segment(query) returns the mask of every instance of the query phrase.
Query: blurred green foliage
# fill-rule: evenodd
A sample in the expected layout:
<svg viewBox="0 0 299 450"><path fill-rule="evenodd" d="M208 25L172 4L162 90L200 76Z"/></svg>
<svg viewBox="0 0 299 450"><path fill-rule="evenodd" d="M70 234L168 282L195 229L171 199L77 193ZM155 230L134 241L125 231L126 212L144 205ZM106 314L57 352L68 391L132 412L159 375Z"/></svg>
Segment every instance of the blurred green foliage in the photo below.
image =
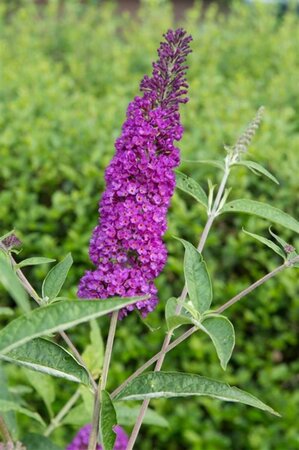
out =
<svg viewBox="0 0 299 450"><path fill-rule="evenodd" d="M137 16L119 15L111 1L96 6L94 2L62 2L51 0L47 7L35 7L31 1L19 2L12 14L2 2L0 6L0 223L1 235L14 227L24 244L20 257L43 256L60 259L71 251L75 262L67 288L74 295L79 278L89 266L88 243L91 232L97 221L97 203L104 187L104 171L113 153L113 142L120 132L127 104L138 92L138 83L144 73L149 73L163 32L175 24L171 9L164 1L144 0ZM215 6L208 9L203 20L199 3L180 22L193 36L193 52L189 58L190 103L181 111L186 133L180 145L183 159L224 158L223 144L232 144L261 104L266 106L265 119L252 145L250 159L258 160L278 177L280 187L241 168L233 168L230 198L247 197L268 202L299 218L298 144L299 138L298 44L299 40L298 17L291 12L280 18L269 8L248 7L237 1L228 15L220 15ZM299 448L298 412L299 408L298 349L299 317L298 272L289 270L274 279L227 312L236 327L237 346L226 373L221 371L211 342L197 333L167 356L164 369L190 371L225 380L255 394L282 414L281 420L250 408L204 399L159 400L151 403L170 421L170 429L143 426L142 449L193 450L274 450ZM178 295L182 287L182 247L171 235L180 236L196 243L205 221L201 207L181 193L176 193L173 199L166 239L169 251L168 264L157 282L161 298L160 306L146 321L157 330L150 333L135 313L121 322L118 328L109 387L115 387L140 364L157 351L165 333L163 314L165 302L170 296ZM268 225L265 221L243 216L220 216L207 242L204 255L213 278L216 303L220 304L280 263L277 256L242 233L242 225L250 232L265 233ZM22 392L28 402L47 415L42 399L30 389L22 370L6 366L15 397ZM219 176L214 169L198 164L183 163L182 169L206 186L207 177L218 183ZM76 388L54 380L57 395L52 407L56 413ZM72 331L73 338L82 350L87 345L89 330L85 324ZM64 447L76 430L65 426L53 435L56 442ZM46 272L45 266L25 270L28 277L39 286ZM298 237L277 228L282 237L299 247ZM28 430L29 420L21 418L21 434ZM30 431L38 431L38 425L30 423ZM108 322L102 321L104 335Z"/></svg>

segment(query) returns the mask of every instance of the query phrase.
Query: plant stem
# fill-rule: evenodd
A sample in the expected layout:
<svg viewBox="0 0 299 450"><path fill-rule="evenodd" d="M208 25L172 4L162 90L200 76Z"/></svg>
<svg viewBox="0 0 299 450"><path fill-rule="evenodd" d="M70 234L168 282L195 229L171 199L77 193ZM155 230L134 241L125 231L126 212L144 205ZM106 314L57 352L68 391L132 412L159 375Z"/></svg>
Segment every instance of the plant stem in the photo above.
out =
<svg viewBox="0 0 299 450"><path fill-rule="evenodd" d="M68 336L64 331L59 331L59 334L69 347L80 363L84 368L88 374L91 384L94 390L97 390L97 385L94 380L91 374L83 360L79 352ZM42 300L32 286L25 276L21 269L17 268L16 273L22 285L31 298L40 306L42 304ZM9 251L8 252L6 248L0 241L0 246L5 252L9 256L12 267L15 268L17 267L17 264L13 257Z"/></svg>
<svg viewBox="0 0 299 450"><path fill-rule="evenodd" d="M273 277L280 272L287 268L289 266L285 263L276 268L272 271L264 276L248 287L217 309L216 312L220 314L245 296L264 283Z"/></svg>
<svg viewBox="0 0 299 450"><path fill-rule="evenodd" d="M61 421L69 411L76 402L80 396L80 392L79 388L78 388L71 398L68 401L60 411L57 415L57 416L52 419L50 424L44 433L44 436L48 436L59 426Z"/></svg>
<svg viewBox="0 0 299 450"><path fill-rule="evenodd" d="M297 256L291 260L279 266L264 276L232 298L225 303L213 312L220 314L264 283L293 264L299 261L299 257ZM134 379L142 373L155 362L159 359L163 351L161 350L139 368L130 376L116 389L112 392L111 397L112 399L116 397L128 383ZM167 353L189 337L198 330L197 326L193 326L180 336L172 343L168 345L164 352Z"/></svg>
<svg viewBox="0 0 299 450"><path fill-rule="evenodd" d="M230 162L229 158L226 158L225 163L225 170L212 208L208 215L208 219L201 235L197 250L201 253L203 250L209 233L216 216L222 198L225 191L225 188L230 171ZM151 399L144 399L142 406L131 435L129 441L128 445L126 450L132 450L138 436L139 432L141 426L149 404ZM164 340L160 354L156 364L155 371L160 371L164 361L167 349L172 337L172 331L169 331L166 336ZM185 285L181 294L180 299L176 308L175 314L180 314L183 304L187 296L188 291L186 285Z"/></svg>
<svg viewBox="0 0 299 450"><path fill-rule="evenodd" d="M103 364L103 368L101 376L94 397L94 404L92 424L92 428L89 441L88 450L96 450L97 443L98 439L99 429L100 407L101 395L102 390L105 390L107 381L108 374L112 352L114 339L115 335L118 318L118 311L112 313L107 341L104 358Z"/></svg>
<svg viewBox="0 0 299 450"><path fill-rule="evenodd" d="M12 441L12 438L9 431L7 426L2 416L0 416L0 431L2 436L4 440L4 442L8 442L7 443Z"/></svg>

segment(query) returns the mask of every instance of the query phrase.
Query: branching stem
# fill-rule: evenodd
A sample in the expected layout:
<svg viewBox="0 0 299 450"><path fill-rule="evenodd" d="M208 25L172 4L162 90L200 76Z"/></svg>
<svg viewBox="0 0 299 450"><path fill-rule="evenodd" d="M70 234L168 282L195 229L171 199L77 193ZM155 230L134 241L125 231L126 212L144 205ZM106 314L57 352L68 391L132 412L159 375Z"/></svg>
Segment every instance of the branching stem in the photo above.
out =
<svg viewBox="0 0 299 450"><path fill-rule="evenodd" d="M130 376L116 389L112 392L111 397L112 399L116 397L124 388L130 382L134 379L141 374L155 362L160 358L163 353L166 354L192 335L194 332L199 331L197 327L193 326L185 332L170 344L167 347L164 351L161 351L154 355L151 359L146 362L140 367ZM299 262L299 255L293 259L279 266L264 276L232 298L225 303L213 312L220 314L253 291L271 278L275 276L294 263Z"/></svg>
<svg viewBox="0 0 299 450"><path fill-rule="evenodd" d="M223 176L214 202L211 210L208 215L208 219L204 228L197 248L200 253L203 251L207 238L218 211L219 206L225 192L225 188L230 171L230 159L227 157L225 161L225 168ZM143 401L142 406L131 435L129 441L128 445L126 450L132 450L136 441L141 426L149 404L151 400L147 399ZM160 371L163 364L167 349L170 343L172 336L172 331L169 331L166 336L164 340L160 354L156 364L155 371ZM176 308L175 314L180 314L182 307L182 305L185 300L187 296L187 289L186 285L185 285L181 294L180 299Z"/></svg>
<svg viewBox="0 0 299 450"><path fill-rule="evenodd" d="M9 251L8 252L6 248L0 241L0 247L9 257L12 266L16 271L16 273L22 285L31 298L40 306L42 304L42 300L32 286L25 276L21 269L17 268L17 264L13 257ZM92 386L95 391L97 389L97 385L94 380L91 374L81 356L79 352L68 336L64 331L59 331L59 333L62 338L70 348L74 355L87 372Z"/></svg>
<svg viewBox="0 0 299 450"><path fill-rule="evenodd" d="M49 436L60 424L62 420L70 410L76 402L80 396L80 392L79 388L78 388L71 398L68 401L60 411L57 415L57 416L52 419L50 424L44 433L44 436Z"/></svg>

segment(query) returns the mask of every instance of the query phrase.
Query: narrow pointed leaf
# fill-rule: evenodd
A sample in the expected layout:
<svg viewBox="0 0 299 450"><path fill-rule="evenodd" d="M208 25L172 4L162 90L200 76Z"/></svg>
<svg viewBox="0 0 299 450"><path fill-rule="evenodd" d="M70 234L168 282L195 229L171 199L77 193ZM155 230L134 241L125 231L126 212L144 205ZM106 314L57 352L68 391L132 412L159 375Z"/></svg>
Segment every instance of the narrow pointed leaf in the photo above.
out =
<svg viewBox="0 0 299 450"><path fill-rule="evenodd" d="M12 316L14 313L13 309L8 307L0 307L0 316Z"/></svg>
<svg viewBox="0 0 299 450"><path fill-rule="evenodd" d="M243 213L257 216L268 220L283 226L299 234L299 222L288 214L272 206L265 203L259 202L252 200L242 199L232 201L226 204L221 211L221 213L234 212L239 212Z"/></svg>
<svg viewBox="0 0 299 450"><path fill-rule="evenodd" d="M169 317L167 321L167 324L168 330L173 330L181 326L182 325L190 324L194 325L194 320L190 317L182 315L174 315L170 317Z"/></svg>
<svg viewBox="0 0 299 450"><path fill-rule="evenodd" d="M64 418L62 421L62 425L70 424L78 427L84 426L86 423L90 423L92 419L92 404L91 408L87 408L85 404L81 403L73 408L71 410ZM117 424L124 426L134 426L140 411L140 407L130 407L120 402L114 405L116 413L117 419ZM168 428L169 424L167 420L151 408L148 408L142 424L157 426L163 428Z"/></svg>
<svg viewBox="0 0 299 450"><path fill-rule="evenodd" d="M173 330L181 325L186 324L190 324L191 322L191 317L186 316L181 312L178 316L176 313L178 302L179 301L175 298L171 298L167 301L165 311L165 317L167 325L168 330Z"/></svg>
<svg viewBox="0 0 299 450"><path fill-rule="evenodd" d="M259 235L252 233L251 233L247 231L243 228L243 232L248 235L257 240L263 244L270 248L280 256L284 259L286 259L283 250L272 241Z"/></svg>
<svg viewBox="0 0 299 450"><path fill-rule="evenodd" d="M21 284L17 276L9 264L6 259L6 255L0 251L0 281L20 308L25 312L29 312L31 308L30 305L27 294Z"/></svg>
<svg viewBox="0 0 299 450"><path fill-rule="evenodd" d="M25 446L27 450L64 450L60 447L59 447L44 436L38 434L32 433L29 434L22 438L22 442Z"/></svg>
<svg viewBox="0 0 299 450"><path fill-rule="evenodd" d="M69 253L63 260L53 267L47 275L43 283L42 288L42 294L43 298L47 298L50 300L54 299L59 293L65 281L69 271L73 263L72 255Z"/></svg>
<svg viewBox="0 0 299 450"><path fill-rule="evenodd" d="M140 412L140 407L129 407L121 403L117 403L114 405L117 417L117 424L125 426L134 426ZM148 408L145 416L143 422L143 424L161 427L162 428L168 428L169 424L167 420L155 411L152 409Z"/></svg>
<svg viewBox="0 0 299 450"><path fill-rule="evenodd" d="M117 424L117 420L116 413L108 392L102 389L101 394L101 402L100 421L100 425L101 443L104 450L113 450L116 438L116 435L112 428Z"/></svg>
<svg viewBox="0 0 299 450"><path fill-rule="evenodd" d="M71 354L62 347L48 340L40 338L36 338L16 348L5 355L0 355L0 359L24 367L53 376L63 378L67 380L79 383L88 384L89 382L89 378L86 371L75 359Z"/></svg>
<svg viewBox="0 0 299 450"><path fill-rule="evenodd" d="M42 257L32 257L24 260L17 264L17 267L20 268L24 267L29 266L39 265L48 263L55 262L55 259L48 258Z"/></svg>
<svg viewBox="0 0 299 450"><path fill-rule="evenodd" d="M227 384L216 380L193 374L173 372L150 372L141 375L133 380L116 396L115 401L141 400L145 399L160 398L185 397L192 396L206 396L231 402L239 402L268 412L278 416L280 415L270 407L252 395L235 387L232 387Z"/></svg>
<svg viewBox="0 0 299 450"><path fill-rule="evenodd" d="M69 300L58 302L36 309L25 315L23 315L12 321L0 331L0 353L5 354L16 348L37 337L45 335L61 330L67 329L76 325L118 310L125 306L147 298L147 296L136 298L112 298L104 300Z"/></svg>
<svg viewBox="0 0 299 450"><path fill-rule="evenodd" d="M73 425L77 427L81 427L92 421L92 408L88 410L85 404L81 403L70 410L66 416L65 416L61 422L61 425Z"/></svg>
<svg viewBox="0 0 299 450"><path fill-rule="evenodd" d="M202 313L208 310L212 301L212 289L211 282L206 265L201 255L193 245L187 241L182 239L179 239L183 244L185 248L184 267L185 280L187 285L188 292L190 300L196 310Z"/></svg>
<svg viewBox="0 0 299 450"><path fill-rule="evenodd" d="M52 405L55 400L56 396L54 380L48 375L43 373L39 373L35 371L29 370L28 371L26 367L23 371L29 383L37 393L43 401L46 407L50 417L53 418L54 414L53 412Z"/></svg>
<svg viewBox="0 0 299 450"><path fill-rule="evenodd" d="M183 173L178 171L176 171L176 186L181 190L190 195L194 198L200 203L207 208L208 206L208 200L207 196L205 192L197 182Z"/></svg>
<svg viewBox="0 0 299 450"><path fill-rule="evenodd" d="M265 168L261 165L253 161L247 160L243 160L245 161L239 161L233 165L244 166L248 168L254 172L254 173L257 172L269 178L270 180L279 185L279 182L273 174L272 174Z"/></svg>
<svg viewBox="0 0 299 450"><path fill-rule="evenodd" d="M16 402L0 399L0 414L1 412L5 413L10 411L14 411L20 413L29 417L39 422L40 424L45 425L44 421L43 420L39 414L19 405L20 404L14 403Z"/></svg>
<svg viewBox="0 0 299 450"><path fill-rule="evenodd" d="M100 329L98 324L96 320L92 320L90 323L91 330L90 333L90 342L85 349L82 355L82 357L87 367L95 379L98 378L101 372L104 354L104 345Z"/></svg>
<svg viewBox="0 0 299 450"><path fill-rule="evenodd" d="M202 325L202 330L209 335L215 347L222 368L226 371L227 364L231 357L235 343L235 335L234 328L232 324L225 316L217 315L213 315L203 320Z"/></svg>

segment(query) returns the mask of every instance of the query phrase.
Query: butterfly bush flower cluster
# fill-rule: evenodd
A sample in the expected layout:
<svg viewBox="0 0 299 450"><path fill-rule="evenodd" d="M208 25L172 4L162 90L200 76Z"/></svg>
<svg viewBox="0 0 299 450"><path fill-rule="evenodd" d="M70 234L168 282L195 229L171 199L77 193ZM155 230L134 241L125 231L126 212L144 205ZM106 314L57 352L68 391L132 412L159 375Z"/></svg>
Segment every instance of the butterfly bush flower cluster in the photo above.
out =
<svg viewBox="0 0 299 450"><path fill-rule="evenodd" d="M154 280L161 272L166 262L167 252L162 237L167 228L167 212L175 186L175 176L173 169L179 165L180 159L179 149L174 144L182 138L183 130L180 122L179 105L188 101L186 97L188 87L185 77L187 67L184 63L190 50L189 45L191 39L181 28L174 31L170 30L164 35L165 39L158 50L159 60L153 64L153 72L151 77L145 76L140 85L140 89L143 95L135 98L128 106L127 117L122 129L122 133L115 143L116 153L105 173L106 189L99 206L100 220L99 225L94 229L90 244L90 258L97 269L85 273L80 282L78 294L82 298L106 298L115 295L125 297L144 295L149 295L149 299L131 305L120 311L120 319L136 307L144 317L154 309L158 301Z"/></svg>
<svg viewBox="0 0 299 450"><path fill-rule="evenodd" d="M87 424L79 430L72 442L68 446L66 450L87 450L91 431L91 424ZM114 450L126 450L128 442L128 436L121 427L117 425L113 428L116 434L116 439L114 447ZM96 450L102 450L102 445L97 444Z"/></svg>

